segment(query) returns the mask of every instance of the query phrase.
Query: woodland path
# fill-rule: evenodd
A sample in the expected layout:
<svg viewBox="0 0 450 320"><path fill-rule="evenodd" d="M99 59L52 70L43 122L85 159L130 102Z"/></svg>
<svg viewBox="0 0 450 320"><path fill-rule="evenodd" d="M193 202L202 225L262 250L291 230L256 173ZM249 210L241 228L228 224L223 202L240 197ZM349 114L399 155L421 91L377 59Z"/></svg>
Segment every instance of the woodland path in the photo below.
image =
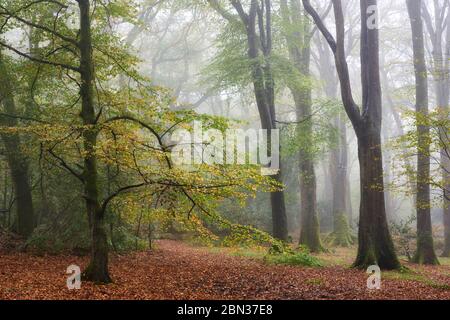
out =
<svg viewBox="0 0 450 320"><path fill-rule="evenodd" d="M450 266L430 267L420 267L420 274L427 274L427 281L421 281L413 277L409 279L383 279L381 290L366 290L367 273L340 266L332 266L317 268L309 268L294 266L278 266L265 264L259 260L229 255L221 251L214 252L206 248L193 247L181 242L165 240L157 242L157 249L153 251L111 256L111 273L115 283L107 286L98 286L83 282L80 290L67 290L66 285L66 268L73 263L82 267L87 264L87 257L80 257L63 255L55 256L37 256L21 253L0 254L0 299L426 299L450 299Z"/></svg>

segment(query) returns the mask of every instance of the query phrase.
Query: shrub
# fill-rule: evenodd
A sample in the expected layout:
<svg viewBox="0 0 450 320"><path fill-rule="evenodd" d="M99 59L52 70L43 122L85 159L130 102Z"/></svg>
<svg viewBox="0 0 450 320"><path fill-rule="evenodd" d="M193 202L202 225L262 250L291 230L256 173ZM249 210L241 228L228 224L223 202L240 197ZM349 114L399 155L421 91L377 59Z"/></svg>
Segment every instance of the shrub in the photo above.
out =
<svg viewBox="0 0 450 320"><path fill-rule="evenodd" d="M300 248L294 251L278 253L270 253L264 257L264 261L268 263L274 264L295 265L299 266L318 267L323 266L319 259L311 255L308 251L303 248Z"/></svg>

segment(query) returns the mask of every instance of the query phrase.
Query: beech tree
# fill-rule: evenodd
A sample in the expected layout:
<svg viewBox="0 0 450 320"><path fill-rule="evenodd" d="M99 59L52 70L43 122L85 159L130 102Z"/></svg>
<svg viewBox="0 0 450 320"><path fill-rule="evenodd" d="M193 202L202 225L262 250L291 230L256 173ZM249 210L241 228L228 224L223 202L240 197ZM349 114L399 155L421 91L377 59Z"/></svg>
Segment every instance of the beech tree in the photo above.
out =
<svg viewBox="0 0 450 320"><path fill-rule="evenodd" d="M434 18L430 15L429 3L422 2L421 12L432 47L428 50L431 57L432 65L431 72L434 82L434 88L437 106L444 118L450 108L450 78L448 75L450 68L450 5L448 1L442 1L434 0L432 3ZM447 197L444 194L443 201L444 246L443 257L450 257L450 204ZM440 165L442 169L442 179L444 182L442 192L445 193L450 187L445 185L450 182L450 176L449 172L450 164L446 151L442 148L440 158ZM441 139L446 140L446 132L441 132Z"/></svg>
<svg viewBox="0 0 450 320"><path fill-rule="evenodd" d="M361 50L360 54L361 60L362 104L361 109L354 100L345 52L345 29L342 5L341 0L332 0L333 4L336 27L336 40L325 25L322 19L308 0L303 0L304 6L327 41L334 54L337 72L340 80L342 101L346 112L351 122L358 140L358 152L360 167L360 181L361 197L358 238L358 253L353 267L365 268L376 263L383 269L397 269L401 266L396 255L387 222L385 208L382 153L381 146L381 135L382 107L379 65L379 32L377 26L369 25L369 21L374 13L367 9L377 7L377 0L361 0Z"/></svg>
<svg viewBox="0 0 450 320"><path fill-rule="evenodd" d="M29 165L28 160L22 149L23 145L19 132L14 132L11 134L2 133L1 137L5 146L7 160L11 175L12 180L14 187L17 215L16 227L19 234L26 238L31 235L35 225L35 220L31 187L31 181L29 173ZM13 86L14 81L11 76L5 60L4 54L0 49L0 105L3 107L0 116L0 126L12 128L17 127L18 123L18 114L14 95Z"/></svg>
<svg viewBox="0 0 450 320"><path fill-rule="evenodd" d="M351 234L350 227L353 222L353 217L350 197L349 162L348 158L349 152L349 140L347 130L346 116L344 110L339 110L333 119L331 119L331 124L335 131L336 137L331 149L329 157L329 173L332 180L332 204L333 232L330 238L333 244L346 247L350 245L354 242L353 235ZM327 44L323 39L320 34L316 34L314 50L316 52L314 60L322 83L323 91L327 98L335 105L338 100L338 92L339 86L338 79L334 65L332 53ZM347 33L346 52L347 56L350 55L355 43L355 38L353 34L353 22L352 22ZM326 12L332 9L331 1ZM346 186L341 188L335 186Z"/></svg>
<svg viewBox="0 0 450 320"><path fill-rule="evenodd" d="M417 250L413 260L418 263L423 264L439 264L434 249L431 220L430 185L430 128L418 121L417 128L418 135L417 178L417 195L416 200L417 222ZM425 57L424 32L421 14L422 0L407 0L408 13L410 18L413 42L413 54L416 83L416 112L424 117L428 117L428 75Z"/></svg>
<svg viewBox="0 0 450 320"><path fill-rule="evenodd" d="M295 104L296 114L298 123L302 123L300 133L306 146L300 148L299 154L300 172L300 193L301 205L300 209L301 217L301 230L299 243L305 245L314 252L321 251L322 249L317 209L317 188L316 175L314 167L314 160L312 155L308 153L308 148L313 144L312 111L312 87L307 84L295 82L288 84ZM311 76L310 68L311 56L311 39L314 33L309 22L302 11L300 0L281 0L280 7L286 41L289 53L289 59L300 75L306 79Z"/></svg>
<svg viewBox="0 0 450 320"><path fill-rule="evenodd" d="M272 53L273 46L272 39L272 4L270 0L259 1L255 0L250 0L250 6L247 13L240 0L233 0L230 2L237 14L231 14L223 8L219 2L215 0L208 0L211 6L224 18L231 23L241 24L247 36L248 58L251 62L251 73L255 98L258 109L262 129L268 130L270 137L270 131L277 128L275 101L275 86L272 67L270 60ZM287 220L284 193L281 191L271 192L272 221L273 227L273 235L277 238L283 240L288 240ZM282 184L282 169L280 163L280 171L271 177L276 181ZM268 151L272 142L268 141Z"/></svg>

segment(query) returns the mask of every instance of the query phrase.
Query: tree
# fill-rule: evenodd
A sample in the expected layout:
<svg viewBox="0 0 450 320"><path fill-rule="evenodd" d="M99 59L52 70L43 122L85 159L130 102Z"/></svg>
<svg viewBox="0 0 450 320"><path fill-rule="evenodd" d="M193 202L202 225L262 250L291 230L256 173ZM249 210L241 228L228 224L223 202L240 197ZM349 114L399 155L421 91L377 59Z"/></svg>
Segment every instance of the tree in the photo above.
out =
<svg viewBox="0 0 450 320"><path fill-rule="evenodd" d="M15 132L11 134L2 133L1 137L5 146L8 165L9 166L16 199L17 219L17 231L21 236L26 237L30 236L33 231L35 224L35 218L32 197L31 182L29 174L29 165L28 160L22 149L23 144L19 133ZM18 115L12 86L13 82L3 54L0 49L0 104L4 107L0 116L0 126L13 128L18 126Z"/></svg>
<svg viewBox="0 0 450 320"><path fill-rule="evenodd" d="M417 195L416 200L417 222L417 250L413 260L418 263L423 264L438 264L438 260L434 251L430 209L431 205L430 200L430 187L429 183L430 179L430 128L418 121L417 128L418 134L417 179ZM413 42L413 54L416 83L416 112L423 116L428 116L428 76L425 57L424 34L421 12L422 0L407 0L408 13L410 18Z"/></svg>
<svg viewBox="0 0 450 320"><path fill-rule="evenodd" d="M209 0L210 5L227 20L231 23L237 23L242 25L246 34L248 50L248 58L251 62L251 73L255 98L257 105L262 129L267 130L270 137L270 131L277 128L275 104L275 84L270 60L272 52L272 5L270 0L261 1L261 6L258 0L251 0L248 14L245 10L242 4L239 0L232 0L231 4L237 13L238 17L229 13L215 0ZM286 241L288 237L287 220L284 195L282 191L271 192L272 219L273 227L273 235L277 238ZM271 177L276 181L282 184L282 169L280 164L280 171ZM268 151L272 142L268 141Z"/></svg>
<svg viewBox="0 0 450 320"><path fill-rule="evenodd" d="M353 222L350 195L350 184L348 164L348 143L346 121L346 117L345 113L339 105L339 110L335 116L331 121L331 125L336 133L336 137L334 142L330 151L329 164L329 171L332 183L332 203L333 231L329 238L335 245L346 247L353 243L353 237L350 230L350 226ZM338 86L338 81L331 51L326 43L318 35L315 39L315 58L316 66L323 84L323 90L327 99L333 102L337 102ZM355 42L353 35L353 25L351 25L347 33L347 47L346 54L350 55ZM341 188L335 186L346 186ZM330 10L332 4L330 1Z"/></svg>
<svg viewBox="0 0 450 320"><path fill-rule="evenodd" d="M304 8L312 17L334 53L337 72L340 80L342 101L346 112L351 122L356 134L358 142L358 154L360 166L360 182L361 198L358 237L358 253L353 267L364 268L377 263L382 269L398 269L400 264L395 253L393 244L387 223L385 207L381 137L382 108L380 76L379 71L379 35L378 28L368 24L373 14L368 10L377 6L377 0L361 0L361 53L362 109L354 102L345 52L345 37L344 18L341 0L333 0L333 4L336 26L336 41L329 31L321 18L308 0L303 0Z"/></svg>
<svg viewBox="0 0 450 320"><path fill-rule="evenodd" d="M317 196L316 175L314 167L314 157L307 151L313 143L312 112L312 89L310 85L306 85L297 81L293 81L292 83L288 83L295 105L299 131L305 145L300 147L299 156L300 174L301 222L301 230L299 243L307 246L311 251L316 252L322 250L318 217L317 212ZM310 27L310 23L302 16L300 0L281 0L280 4L284 30L290 61L294 67L303 78L310 78L311 44L311 40L313 33Z"/></svg>
<svg viewBox="0 0 450 320"><path fill-rule="evenodd" d="M107 283L111 282L108 269L108 247L107 238L104 220L105 210L103 210L99 199L99 194L97 160L95 149L97 145L98 132L95 126L97 119L94 103L94 89L93 85L94 77L94 67L92 53L92 45L90 9L90 0L77 0L80 12L80 37L79 44L80 60L79 69L81 80L80 94L81 98L81 110L80 114L83 123L88 129L83 132L83 141L85 154L84 161L84 165L82 177L84 186L86 201L86 207L92 235L91 259L88 266L83 273L84 279L100 283Z"/></svg>
<svg viewBox="0 0 450 320"><path fill-rule="evenodd" d="M431 58L433 63L432 74L434 81L434 86L437 108L442 110L441 114L446 114L450 104L449 100L450 96L450 81L448 74L450 67L450 61L448 58L450 55L450 9L448 1L443 1L441 6L441 1L433 1L434 23L426 2L422 4L422 15L431 43ZM443 213L444 237L445 235L443 257L450 257L450 203L444 195L443 200ZM449 160L445 153L445 150L441 150L441 160L442 176L444 181L450 181L450 176L449 172L450 164ZM444 185L442 191L443 193L450 188ZM446 133L442 131L441 138L445 139Z"/></svg>

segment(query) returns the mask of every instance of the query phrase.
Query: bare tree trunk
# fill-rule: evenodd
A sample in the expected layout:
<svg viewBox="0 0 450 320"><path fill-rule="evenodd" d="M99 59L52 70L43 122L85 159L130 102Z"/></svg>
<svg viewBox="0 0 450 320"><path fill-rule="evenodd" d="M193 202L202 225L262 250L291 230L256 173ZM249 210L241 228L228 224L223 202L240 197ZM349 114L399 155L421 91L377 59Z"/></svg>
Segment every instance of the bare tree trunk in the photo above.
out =
<svg viewBox="0 0 450 320"><path fill-rule="evenodd" d="M30 184L29 169L29 164L26 157L21 150L22 146L20 135L17 133L10 133L12 134L2 133L1 137L4 143L14 189L16 199L17 219L17 232L24 237L30 236L35 226L35 221L33 204L32 199L32 192ZM0 102L3 106L5 115L0 117L0 126L15 127L18 125L17 117L17 111L13 95L11 79L0 52Z"/></svg>
<svg viewBox="0 0 450 320"><path fill-rule="evenodd" d="M385 149L384 152L383 165L384 177L384 192L386 207L386 212L387 220L393 220L394 210L394 203L393 198L389 189L391 182L391 172L390 167L391 157L391 153L389 149ZM383 109L383 114L384 126L382 132L382 143L385 144L389 139L389 133L388 128L389 124L387 120L385 109Z"/></svg>
<svg viewBox="0 0 450 320"><path fill-rule="evenodd" d="M399 267L399 263L395 254L391 238L389 232L386 218L384 194L382 190L383 186L383 171L382 162L374 159L382 159L381 142L376 129L371 128L371 132L359 135L358 144L358 152L360 164L360 174L361 200L358 239L358 254L353 266L364 268L377 263L382 269L395 269Z"/></svg>
<svg viewBox="0 0 450 320"><path fill-rule="evenodd" d="M337 246L348 247L354 242L350 231L349 222L351 222L349 206L350 205L348 198L349 187L348 174L348 162L347 139L345 123L341 112L335 119L334 123L338 136L337 138L338 142L330 157L331 164L334 168L335 175L333 181L333 243Z"/></svg>

